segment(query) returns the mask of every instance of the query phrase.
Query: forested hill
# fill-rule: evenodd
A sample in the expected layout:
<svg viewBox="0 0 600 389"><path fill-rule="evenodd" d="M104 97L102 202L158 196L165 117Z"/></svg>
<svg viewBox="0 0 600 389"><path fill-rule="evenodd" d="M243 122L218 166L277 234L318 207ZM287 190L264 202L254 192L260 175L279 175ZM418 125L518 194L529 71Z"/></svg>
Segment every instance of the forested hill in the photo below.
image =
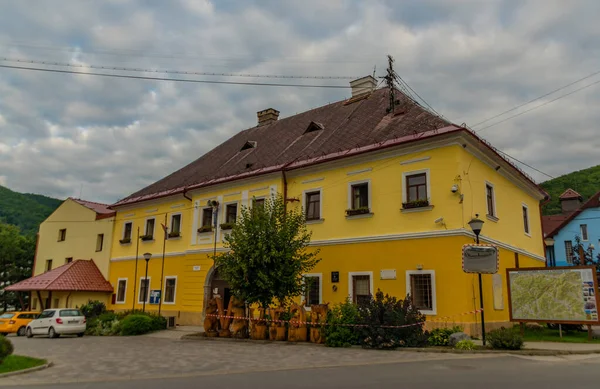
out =
<svg viewBox="0 0 600 389"><path fill-rule="evenodd" d="M33 194L26 194L15 192L0 185L0 222L14 225L20 228L22 234L27 235L35 235L41 222L47 218L62 202L61 200L41 195Z"/></svg>
<svg viewBox="0 0 600 389"><path fill-rule="evenodd" d="M551 202L544 207L543 212L544 215L560 214L561 212L559 197L566 189L571 188L581 194L584 199L584 201L600 190L600 165L582 170L569 173L540 184L551 196Z"/></svg>

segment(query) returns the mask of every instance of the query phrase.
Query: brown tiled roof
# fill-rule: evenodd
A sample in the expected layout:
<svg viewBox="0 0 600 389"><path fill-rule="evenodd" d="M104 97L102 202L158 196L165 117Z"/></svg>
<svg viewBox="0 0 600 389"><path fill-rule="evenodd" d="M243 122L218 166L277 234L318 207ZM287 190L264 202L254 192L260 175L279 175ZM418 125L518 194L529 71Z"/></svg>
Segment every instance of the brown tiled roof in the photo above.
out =
<svg viewBox="0 0 600 389"><path fill-rule="evenodd" d="M600 208L600 191L589 198L580 208L568 215L566 215L565 219L559 224L548 232L546 236L551 237L555 235L566 225L585 210L591 208Z"/></svg>
<svg viewBox="0 0 600 389"><path fill-rule="evenodd" d="M9 286L4 289L8 291L77 291L100 292L113 292L113 287L103 276L100 271L92 260L76 260L44 273L30 278Z"/></svg>
<svg viewBox="0 0 600 389"><path fill-rule="evenodd" d="M551 215L547 216L542 216L542 228L544 236L545 236L552 231L567 219L568 215Z"/></svg>
<svg viewBox="0 0 600 389"><path fill-rule="evenodd" d="M94 211L97 215L96 219L101 219L110 217L115 215L116 212L110 209L108 204L104 204L85 200L69 197L69 199L78 203L81 205Z"/></svg>
<svg viewBox="0 0 600 389"><path fill-rule="evenodd" d="M561 200L574 199L582 199L582 196L571 188L569 188L559 196L560 201Z"/></svg>
<svg viewBox="0 0 600 389"><path fill-rule="evenodd" d="M371 93L320 107L264 125L250 128L240 132L190 164L162 179L112 205L111 207L167 196L196 188L256 175L290 169L367 152L453 131L467 131L481 142L482 147L491 150L504 160L494 149L471 132L453 124L429 112L399 91L396 92L397 103L393 112L389 112L389 89L380 89ZM511 166L534 185L533 181L515 166L507 161ZM312 131L306 132L310 125Z"/></svg>

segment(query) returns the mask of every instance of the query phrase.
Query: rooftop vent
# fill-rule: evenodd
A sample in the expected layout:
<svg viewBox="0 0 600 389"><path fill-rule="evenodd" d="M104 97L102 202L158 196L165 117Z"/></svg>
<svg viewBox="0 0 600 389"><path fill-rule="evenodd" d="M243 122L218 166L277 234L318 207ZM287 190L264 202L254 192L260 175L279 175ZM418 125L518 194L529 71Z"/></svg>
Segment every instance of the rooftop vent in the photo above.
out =
<svg viewBox="0 0 600 389"><path fill-rule="evenodd" d="M308 133L316 131L323 130L324 128L323 124L312 121L311 122L308 127L304 133Z"/></svg>
<svg viewBox="0 0 600 389"><path fill-rule="evenodd" d="M242 147L240 150L241 151L247 150L249 149L256 148L257 144L257 142L255 141L247 141Z"/></svg>
<svg viewBox="0 0 600 389"><path fill-rule="evenodd" d="M272 108L269 108L262 111L257 112L258 124L258 126L261 126L266 125L278 120L278 119L280 112Z"/></svg>

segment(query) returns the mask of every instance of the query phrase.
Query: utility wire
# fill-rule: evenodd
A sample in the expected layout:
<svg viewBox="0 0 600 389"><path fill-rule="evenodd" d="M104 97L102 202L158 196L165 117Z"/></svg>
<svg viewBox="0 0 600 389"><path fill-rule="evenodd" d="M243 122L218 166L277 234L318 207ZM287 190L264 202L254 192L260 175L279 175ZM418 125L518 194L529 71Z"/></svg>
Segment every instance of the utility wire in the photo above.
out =
<svg viewBox="0 0 600 389"><path fill-rule="evenodd" d="M595 85L600 84L600 80L597 81L579 88L551 100L545 102L539 105L514 115L510 116L507 118L500 121L487 126L475 131L477 133L478 133L486 129L490 128L499 124L537 109L556 101L563 98L571 95Z"/></svg>
<svg viewBox="0 0 600 389"><path fill-rule="evenodd" d="M285 75L244 74L232 73L199 72L195 71L169 70L147 69L126 67L106 66L94 65L74 64L62 62L43 61L37 60L22 59L0 58L0 61L11 62L57 66L76 68L82 68L108 70L153 73L178 74L190 75L211 76L234 77L268 78L289 79L334 79L353 80L360 77L344 76L307 76Z"/></svg>
<svg viewBox="0 0 600 389"><path fill-rule="evenodd" d="M74 74L96 76L121 78L145 80L160 81L185 82L193 83L214 84L236 85L253 86L286 87L313 88L349 89L351 86L331 85L320 85L298 84L272 83L246 82L220 81L210 80L178 79L162 77L137 76L131 75L85 72L81 72L68 70L50 69L33 67L29 67L6 65L0 64L0 68L24 70L55 73L68 74Z"/></svg>
<svg viewBox="0 0 600 389"><path fill-rule="evenodd" d="M545 94L528 101L522 104L516 106L508 110L491 117L475 124L469 127L475 127L479 125L487 122L498 117L502 116L507 113L511 112L531 103L541 99L557 92L582 81L592 77L596 75L600 74L600 70L579 79L568 84L558 88Z"/></svg>
<svg viewBox="0 0 600 389"><path fill-rule="evenodd" d="M494 148L496 151L502 154L507 157L512 159L519 163L532 169L552 179L556 178L552 176L518 159L514 157L499 149L495 148Z"/></svg>

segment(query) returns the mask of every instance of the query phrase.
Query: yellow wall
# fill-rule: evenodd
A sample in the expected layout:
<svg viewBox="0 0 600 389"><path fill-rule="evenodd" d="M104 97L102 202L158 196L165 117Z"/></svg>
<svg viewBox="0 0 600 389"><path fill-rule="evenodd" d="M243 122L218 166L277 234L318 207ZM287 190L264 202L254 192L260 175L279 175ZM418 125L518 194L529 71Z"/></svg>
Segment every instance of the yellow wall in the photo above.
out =
<svg viewBox="0 0 600 389"><path fill-rule="evenodd" d="M40 225L36 261L33 275L39 275L45 271L47 259L52 259L52 267L55 268L64 265L66 258L93 260L104 276L108 278L114 218L96 220L96 213L72 200L68 199ZM104 241L102 251L96 252L97 234L104 234ZM66 240L58 242L59 229L66 229Z"/></svg>
<svg viewBox="0 0 600 389"><path fill-rule="evenodd" d="M348 272L373 271L373 286L401 298L406 294L406 270L416 270L418 264L423 265L423 270L436 270L437 312L434 318L465 313L478 307L476 277L461 272L461 249L463 244L473 242L468 222L477 212L485 222L481 238L490 238L500 244L501 268L505 309L486 312L487 321L501 323L509 319L503 270L514 265L514 252L520 252L520 266L543 266L543 248L538 203L539 199L476 158L458 142L440 146L425 144L420 148L390 150L334 162L287 173L288 197L301 200L289 203L290 208L303 206L303 193L315 189L322 190L322 220L308 225L313 234L312 245L320 248L322 261L311 273L323 273L323 302L342 302L348 294ZM164 276L177 275L176 304L161 307L165 315L178 317L178 324L199 324L204 295L205 277L212 265L214 232L197 234L202 211L209 199L220 201L219 223L224 222L226 203L238 202L238 210L254 198L266 197L283 191L283 176L278 173L188 192L191 201L180 195L117 209L110 276L110 281L116 291L119 278L128 278L127 299L124 304L115 304L112 309L131 309L133 305L133 285L136 250L136 230L139 225L142 231L147 217L156 217L155 242L139 242L136 291L145 272L144 251L152 254L148 272L152 289L160 289L163 243L160 225L166 214L169 225L172 212L183 213L181 238L166 241L165 249ZM401 210L405 191L403 174L427 169L430 207L409 212ZM371 191L371 216L359 218L347 218L349 183L370 179ZM485 180L495 184L498 221L485 220ZM129 220L134 223L132 244L120 244L124 222ZM484 282L486 306L493 308L492 276L485 275ZM530 236L524 235L520 203L529 205ZM379 280L380 270L396 269L397 280ZM337 293L332 290L331 271L341 272ZM221 243L225 232L217 229L217 251L223 250ZM476 322L475 314L460 317L461 322ZM451 188L455 184L459 185L460 193L452 193ZM157 310L156 306L147 306L147 310ZM443 224L434 221L443 217Z"/></svg>
<svg viewBox="0 0 600 389"><path fill-rule="evenodd" d="M80 307L84 304L88 303L89 300L95 301L97 300L108 304L110 300L110 294L106 293L92 292L58 292L52 292L50 306L44 308L71 308ZM41 307L38 296L35 292L32 292L32 306L36 307L32 310L41 311ZM49 294L48 292L41 292L42 299L45 305Z"/></svg>

